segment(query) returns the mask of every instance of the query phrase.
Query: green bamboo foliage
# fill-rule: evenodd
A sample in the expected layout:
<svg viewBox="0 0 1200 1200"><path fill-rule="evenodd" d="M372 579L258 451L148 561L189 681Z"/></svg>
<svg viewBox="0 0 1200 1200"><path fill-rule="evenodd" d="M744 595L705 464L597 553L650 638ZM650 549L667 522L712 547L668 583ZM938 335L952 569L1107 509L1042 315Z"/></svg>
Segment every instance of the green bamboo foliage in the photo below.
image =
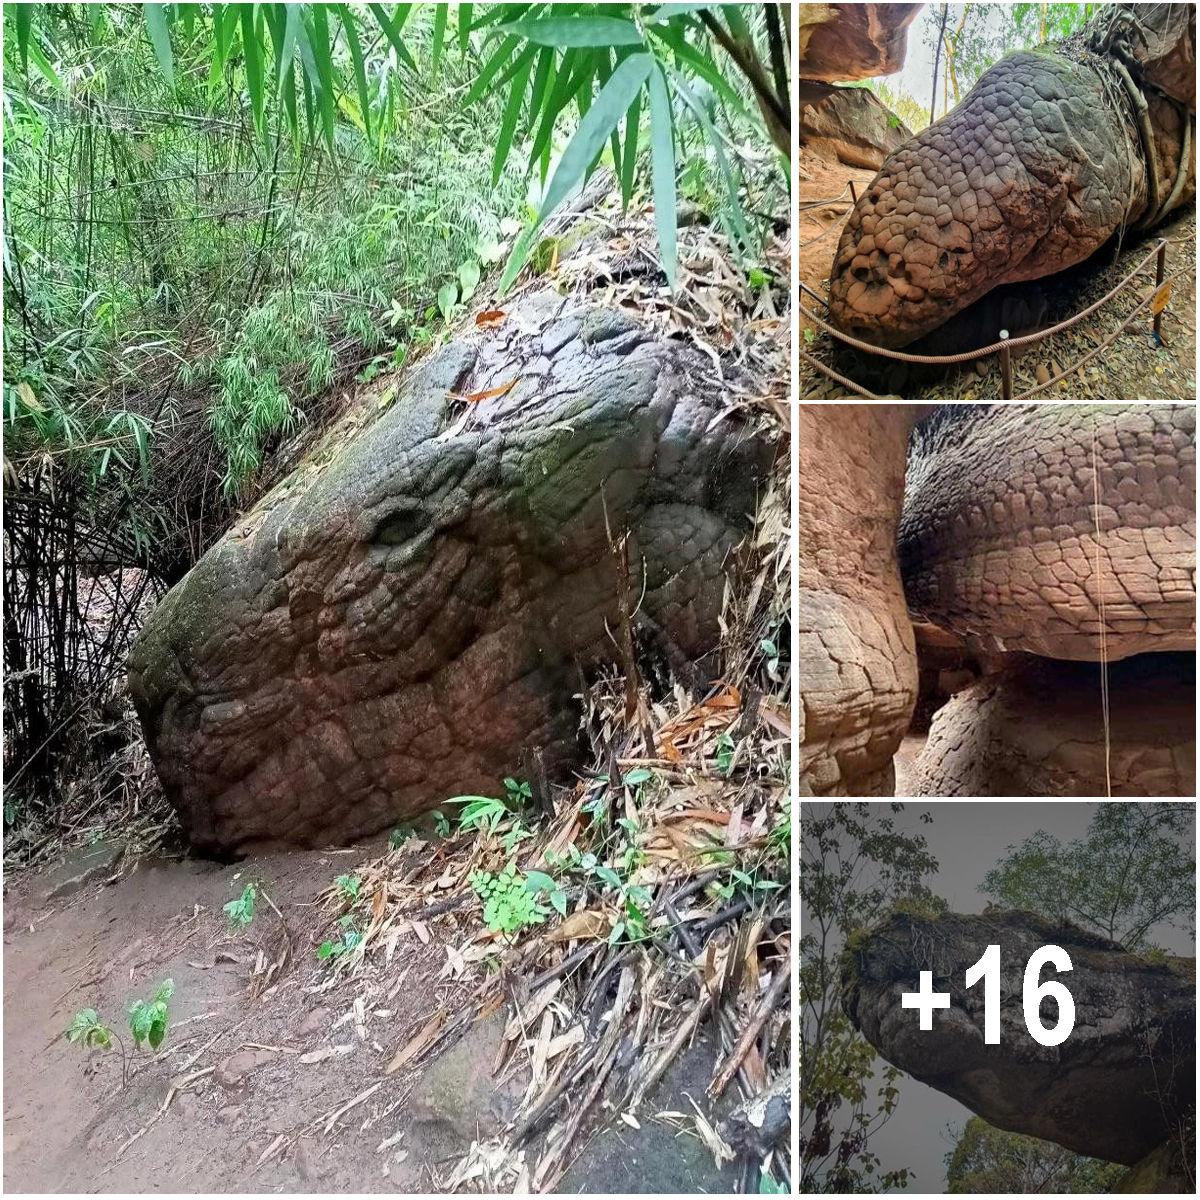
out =
<svg viewBox="0 0 1200 1200"><path fill-rule="evenodd" d="M636 184L643 111L650 116L650 177L664 270L672 287L676 284L674 214L681 114L693 120L714 161L725 192L719 215L738 251L753 251L753 239L743 209L742 185L717 108L725 119L753 123L787 155L787 118L785 25L779 5L537 3L508 5L190 4L142 5L148 38L167 83L175 79L178 52L207 62L214 91L236 78L245 91L260 137L281 126L298 138L320 136L332 154L342 118L368 139L385 136L395 110L382 79L402 71L422 74L403 34L411 13L419 7L433 8L428 73L437 75L448 43L455 39L460 53L478 55L478 73L463 102L468 107L500 91L505 97L492 163L492 182L498 182L514 152L526 150L526 167L546 185L532 222L516 245L500 282L500 294L510 287L527 261L548 218L590 178L607 146L627 205ZM51 18L27 4L13 6L22 58L51 79L54 71L42 47ZM555 164L554 132L575 117L579 125ZM383 75L378 69L380 48L388 53Z"/></svg>

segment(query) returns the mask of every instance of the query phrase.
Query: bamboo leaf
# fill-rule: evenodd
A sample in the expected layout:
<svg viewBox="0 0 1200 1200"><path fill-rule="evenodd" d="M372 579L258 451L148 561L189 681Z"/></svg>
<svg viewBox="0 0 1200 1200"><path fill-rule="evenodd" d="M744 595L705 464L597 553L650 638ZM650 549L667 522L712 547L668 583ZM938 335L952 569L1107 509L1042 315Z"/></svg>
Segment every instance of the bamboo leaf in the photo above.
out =
<svg viewBox="0 0 1200 1200"><path fill-rule="evenodd" d="M557 55L553 48L545 47L541 49L533 84L527 118L524 127L527 135L541 109L547 90L554 75L554 69Z"/></svg>
<svg viewBox="0 0 1200 1200"><path fill-rule="evenodd" d="M318 103L327 143L331 154L334 150L335 107L336 102L327 15L325 5L315 4L310 8L311 26L309 33L311 50L317 67Z"/></svg>
<svg viewBox="0 0 1200 1200"><path fill-rule="evenodd" d="M296 3L288 3L284 5L286 12L286 18L278 68L277 91L282 92L284 80L291 71L301 19L301 6Z"/></svg>
<svg viewBox="0 0 1200 1200"><path fill-rule="evenodd" d="M661 67L656 64L648 83L648 106L650 114L652 162L651 164L656 226L662 263L670 289L675 290L677 270L677 237L676 180L673 115L665 77Z"/></svg>
<svg viewBox="0 0 1200 1200"><path fill-rule="evenodd" d="M247 90L249 94L256 128L261 133L263 126L263 80L260 43L255 26L255 13L253 5L244 4L238 6L242 35L242 41Z"/></svg>
<svg viewBox="0 0 1200 1200"><path fill-rule="evenodd" d="M493 160L492 181L493 187L498 182L509 153L517 123L524 101L532 66L532 56L518 71L514 77L500 125L499 136Z"/></svg>
<svg viewBox="0 0 1200 1200"><path fill-rule="evenodd" d="M652 13L645 16L644 19L647 24L667 22L684 15L690 14L714 7L710 0L698 0L700 2L664 4Z"/></svg>
<svg viewBox="0 0 1200 1200"><path fill-rule="evenodd" d="M534 3L511 4L513 5L498 4L494 5L470 25L471 31L481 30L494 23L508 19L514 20L535 7Z"/></svg>
<svg viewBox="0 0 1200 1200"><path fill-rule="evenodd" d="M446 30L448 11L448 5L444 3L435 4L435 10L431 50L431 71L436 74L440 60Z"/></svg>
<svg viewBox="0 0 1200 1200"><path fill-rule="evenodd" d="M567 50L562 56L554 86L545 105L540 125L534 139L529 159L531 167L549 146L555 122L559 113L568 102L574 91L573 80L574 74L579 68L580 51L573 48ZM531 112L531 120L537 115Z"/></svg>
<svg viewBox="0 0 1200 1200"><path fill-rule="evenodd" d="M146 22L153 48L169 87L174 87L173 59L164 4L146 3L145 8Z"/></svg>
<svg viewBox="0 0 1200 1200"><path fill-rule="evenodd" d="M642 33L631 21L605 16L530 17L501 25L502 30L539 44L560 47L608 47L622 45L639 45L643 43Z"/></svg>
<svg viewBox="0 0 1200 1200"><path fill-rule="evenodd" d="M727 104L738 114L762 121L759 117L746 106L742 98L727 82L713 60L700 49L687 42L682 30L673 27L663 30L653 30L681 61L686 63L718 93Z"/></svg>
<svg viewBox="0 0 1200 1200"><path fill-rule="evenodd" d="M370 99L365 70L365 63L358 32L352 13L346 4L338 4L337 8L345 31L348 46L353 64L355 78L358 91L361 114L365 135L370 139Z"/></svg>
<svg viewBox="0 0 1200 1200"><path fill-rule="evenodd" d="M628 209L636 171L642 99L642 92L639 88L626 114L625 131L625 142L622 163L621 182L623 211ZM654 85L652 76L650 86Z"/></svg>
<svg viewBox="0 0 1200 1200"><path fill-rule="evenodd" d="M469 3L460 3L457 9L457 28L460 51L464 54L470 45L471 19L473 5Z"/></svg>
<svg viewBox="0 0 1200 1200"><path fill-rule="evenodd" d="M49 83L60 93L65 91L63 84L41 47L36 36L32 36L28 46L29 56L33 61L38 70Z"/></svg>
<svg viewBox="0 0 1200 1200"><path fill-rule="evenodd" d="M735 249L747 251L751 248L751 240L738 195L737 183L721 144L720 137L703 106L697 100L681 73L672 68L671 73L677 92L692 111L703 128L707 139L713 150L728 193L729 203L721 207L722 215L728 217Z"/></svg>
<svg viewBox="0 0 1200 1200"><path fill-rule="evenodd" d="M399 60L403 61L414 70L418 68L399 33L408 15L408 5L401 5L397 12L397 18L394 22L382 5L372 3L367 6L376 19L387 40L394 50Z"/></svg>
<svg viewBox="0 0 1200 1200"><path fill-rule="evenodd" d="M16 29L18 46L24 68L28 71L29 46L34 6L28 3L16 4Z"/></svg>
<svg viewBox="0 0 1200 1200"><path fill-rule="evenodd" d="M468 107L480 98L487 90L488 86L500 70L506 65L520 43L520 38L510 35L505 37L499 48L488 62L463 101L464 107Z"/></svg>
<svg viewBox="0 0 1200 1200"><path fill-rule="evenodd" d="M649 76L655 62L648 53L633 54L620 64L596 97L565 149L546 190L536 223L518 239L499 285L498 292L501 296L516 278L533 247L537 231L544 222L585 178L591 165L627 109L629 95L640 88Z"/></svg>

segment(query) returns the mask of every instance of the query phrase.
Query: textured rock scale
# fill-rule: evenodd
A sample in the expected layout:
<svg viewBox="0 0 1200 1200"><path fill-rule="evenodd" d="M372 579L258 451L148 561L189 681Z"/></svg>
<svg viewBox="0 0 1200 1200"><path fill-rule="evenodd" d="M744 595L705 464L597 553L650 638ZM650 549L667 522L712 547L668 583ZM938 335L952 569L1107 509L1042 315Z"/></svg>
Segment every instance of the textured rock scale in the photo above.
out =
<svg viewBox="0 0 1200 1200"><path fill-rule="evenodd" d="M347 842L438 806L457 794L497 794L528 752L539 751L551 778L565 778L579 757L577 693L589 672L616 659L623 611L634 613L634 634L659 660L702 682L718 643L723 597L773 452L733 411L708 357L680 343L658 341L618 313L590 310L563 316L513 313L501 328L452 343L418 371L383 415L322 465L311 458L218 543L152 613L129 658L130 686L159 777L197 847L234 854L269 845L308 846ZM624 597L609 530L615 540L627 534L628 592ZM501 392L472 402L454 397Z"/></svg>
<svg viewBox="0 0 1200 1200"><path fill-rule="evenodd" d="M882 347L901 347L933 331L953 315L999 285L1037 279L1083 261L1146 212L1152 196L1137 124L1118 79L1090 52L1070 57L1048 48L1012 53L987 70L960 104L888 158L846 222L835 257L829 292L830 315L848 333ZM1136 6L1155 43L1152 53L1135 41L1151 81L1144 86L1160 181L1159 205L1173 195L1179 172L1185 177L1173 207L1189 203L1195 197L1195 138L1184 130L1196 118L1167 93L1186 92L1187 83L1169 78L1173 69L1188 73L1194 101L1194 5Z"/></svg>
<svg viewBox="0 0 1200 1200"><path fill-rule="evenodd" d="M1121 947L1070 925L1050 922L1029 913L1008 912L978 916L951 914L927 918L898 913L873 930L852 938L843 960L843 1004L853 1023L884 1058L915 1078L951 1096L995 1126L1055 1142L1078 1153L1133 1165L1179 1134L1184 1115L1195 1102L1195 959L1171 958L1154 963L1126 953ZM1023 976L1028 958L1048 943L1066 949L1074 968L1069 973L1043 969L1040 981L1054 979L1066 986L1076 1008L1072 1034L1058 1046L1041 1046L1028 1034L1023 1009ZM1000 1044L984 1044L984 984L965 988L965 973L992 943L1001 946ZM950 1008L933 1012L931 1031L920 1031L917 1011L902 1007L902 993L916 991L922 970L932 971L934 991L950 993ZM1058 1020L1058 1003L1049 997L1041 1002L1040 1023L1051 1028Z"/></svg>

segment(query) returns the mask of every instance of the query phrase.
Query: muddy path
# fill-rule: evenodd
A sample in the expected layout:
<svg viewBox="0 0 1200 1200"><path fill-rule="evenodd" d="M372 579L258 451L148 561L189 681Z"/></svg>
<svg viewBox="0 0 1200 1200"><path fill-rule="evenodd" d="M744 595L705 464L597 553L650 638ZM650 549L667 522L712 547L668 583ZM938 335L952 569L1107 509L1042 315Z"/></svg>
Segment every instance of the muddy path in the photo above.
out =
<svg viewBox="0 0 1200 1200"><path fill-rule="evenodd" d="M314 951L334 923L320 897L334 878L387 848L381 844L340 851L263 856L230 866L186 858L141 861L62 899L46 900L62 869L10 879L4 905L4 1188L14 1192L417 1192L442 1190L475 1141L495 1132L511 1114L529 1076L523 1054L496 1069L507 1013L469 1011L475 988L447 971L446 931L434 924L401 935L386 970L370 979L335 978ZM664 1084L638 1130L608 1122L589 1131L560 1186L575 1191L647 1191L726 1191L737 1181L729 1166L718 1172L707 1149L669 1118L703 1096L714 1059L703 1036ZM169 1033L159 1052L132 1053L124 1088L120 1052L85 1051L63 1037L76 1011L90 1007L128 1041L125 1013L136 998L148 999L166 977L174 981ZM449 1040L430 1062L386 1069L442 1009L468 1013L465 1034ZM261 903L249 931L233 934L221 908L253 878L283 914L285 924Z"/></svg>

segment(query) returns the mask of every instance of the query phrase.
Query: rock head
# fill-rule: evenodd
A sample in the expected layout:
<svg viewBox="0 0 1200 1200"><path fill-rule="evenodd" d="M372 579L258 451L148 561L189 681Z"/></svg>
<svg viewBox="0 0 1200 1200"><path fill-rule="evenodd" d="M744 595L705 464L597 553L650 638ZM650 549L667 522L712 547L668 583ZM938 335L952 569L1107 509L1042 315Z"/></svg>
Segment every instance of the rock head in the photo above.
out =
<svg viewBox="0 0 1200 1200"><path fill-rule="evenodd" d="M632 614L633 636L670 667L701 682L717 648L726 584L774 452L729 405L730 393L707 356L676 341L659 341L621 314L593 309L562 315L543 306L469 339L453 342L415 372L387 411L322 464L312 457L217 543L151 614L129 657L130 686L153 762L196 847L233 854L271 845L308 846L344 843L441 805L458 794L497 794L527 752L537 750L551 778L562 777L579 758L579 691L590 672L618 659L623 613Z"/></svg>
<svg viewBox="0 0 1200 1200"><path fill-rule="evenodd" d="M897 913L871 931L852 936L842 960L843 1004L853 1023L884 1058L908 1074L953 1097L997 1127L1055 1142L1078 1153L1132 1166L1176 1137L1195 1101L1195 960L1165 957L1153 962L1128 953L1116 944L1066 923L1055 923L1026 912L996 912L978 916L953 914L921 916ZM1073 970L1059 973L1043 968L1040 981L1056 980L1068 989L1075 1007L1074 1029L1058 1046L1042 1046L1027 1032L1023 1004L1023 978L1028 959L1043 945L1058 945L1070 955ZM1000 1043L984 1044L984 982L967 989L964 976L992 943L1000 945ZM902 994L917 991L921 971L932 971L934 991L950 993L950 1008L932 1012L932 1030L921 1031L917 1010L902 1007ZM1040 1005L1041 1024L1052 1029L1059 1019L1057 1002L1047 996Z"/></svg>

